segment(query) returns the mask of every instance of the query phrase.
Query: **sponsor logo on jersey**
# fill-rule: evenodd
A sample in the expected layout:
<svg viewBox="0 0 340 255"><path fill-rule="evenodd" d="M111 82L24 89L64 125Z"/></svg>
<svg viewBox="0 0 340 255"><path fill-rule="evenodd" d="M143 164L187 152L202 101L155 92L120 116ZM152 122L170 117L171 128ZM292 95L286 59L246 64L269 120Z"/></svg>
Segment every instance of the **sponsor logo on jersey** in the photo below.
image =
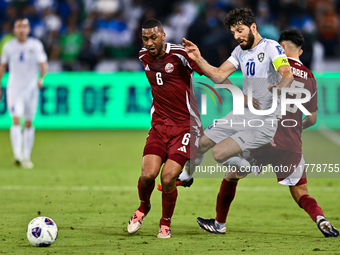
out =
<svg viewBox="0 0 340 255"><path fill-rule="evenodd" d="M254 58L250 58L250 59L247 60L249 61L254 61Z"/></svg>
<svg viewBox="0 0 340 255"><path fill-rule="evenodd" d="M165 71L168 73L170 73L174 71L174 67L173 64L169 63L167 63L165 67Z"/></svg>
<svg viewBox="0 0 340 255"><path fill-rule="evenodd" d="M257 56L259 61L262 62L264 59L265 53L263 52L259 53Z"/></svg>
<svg viewBox="0 0 340 255"><path fill-rule="evenodd" d="M285 54L285 53L284 49L280 46L276 46L277 49L279 54L282 55L280 54Z"/></svg>

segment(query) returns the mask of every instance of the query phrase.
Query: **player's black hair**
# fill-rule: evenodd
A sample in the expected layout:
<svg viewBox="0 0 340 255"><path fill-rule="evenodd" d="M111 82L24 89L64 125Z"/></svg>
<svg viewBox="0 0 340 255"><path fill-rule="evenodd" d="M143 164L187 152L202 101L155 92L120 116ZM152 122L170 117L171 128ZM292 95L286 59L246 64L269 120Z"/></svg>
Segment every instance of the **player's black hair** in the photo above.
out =
<svg viewBox="0 0 340 255"><path fill-rule="evenodd" d="M155 19L149 19L145 21L142 26L143 29L147 29L157 27L163 31L163 27L161 22L159 20Z"/></svg>
<svg viewBox="0 0 340 255"><path fill-rule="evenodd" d="M227 14L224 20L224 25L228 26L229 28L233 26L241 24L241 25L245 25L249 27L254 23L257 24L256 21L256 19L254 14L251 9L245 8L241 8L239 9L235 9Z"/></svg>
<svg viewBox="0 0 340 255"><path fill-rule="evenodd" d="M301 47L304 41L304 38L301 32L295 29L290 29L292 30L286 30L281 33L280 37L278 42L280 43L283 41L289 41L293 42L296 46Z"/></svg>

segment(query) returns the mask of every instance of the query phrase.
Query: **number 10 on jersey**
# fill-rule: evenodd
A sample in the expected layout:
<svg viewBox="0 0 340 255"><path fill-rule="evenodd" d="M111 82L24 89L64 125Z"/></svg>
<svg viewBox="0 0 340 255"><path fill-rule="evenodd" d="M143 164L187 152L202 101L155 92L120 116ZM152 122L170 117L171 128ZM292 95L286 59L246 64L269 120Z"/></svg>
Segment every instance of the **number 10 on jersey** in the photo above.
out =
<svg viewBox="0 0 340 255"><path fill-rule="evenodd" d="M255 74L255 62L247 62L246 66L247 68L247 76L254 76Z"/></svg>

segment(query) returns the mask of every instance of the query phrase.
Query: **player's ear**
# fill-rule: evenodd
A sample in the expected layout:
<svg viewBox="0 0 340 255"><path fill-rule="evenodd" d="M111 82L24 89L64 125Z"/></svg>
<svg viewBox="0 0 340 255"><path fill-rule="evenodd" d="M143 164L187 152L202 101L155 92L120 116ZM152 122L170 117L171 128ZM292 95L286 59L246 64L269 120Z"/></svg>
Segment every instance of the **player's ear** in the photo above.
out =
<svg viewBox="0 0 340 255"><path fill-rule="evenodd" d="M257 31L257 27L256 23L252 23L252 25L250 27L252 31L252 33L258 32Z"/></svg>
<svg viewBox="0 0 340 255"><path fill-rule="evenodd" d="M302 48L301 50L300 48L299 56L301 56L303 52Z"/></svg>
<svg viewBox="0 0 340 255"><path fill-rule="evenodd" d="M163 31L162 38L163 42L164 41L166 37L166 35Z"/></svg>

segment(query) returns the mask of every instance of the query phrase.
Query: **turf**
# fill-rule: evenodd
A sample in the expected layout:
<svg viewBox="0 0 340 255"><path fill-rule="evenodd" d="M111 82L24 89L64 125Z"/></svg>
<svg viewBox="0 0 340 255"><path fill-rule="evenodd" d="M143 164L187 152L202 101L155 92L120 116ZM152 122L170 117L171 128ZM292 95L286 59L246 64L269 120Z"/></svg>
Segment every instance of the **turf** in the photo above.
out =
<svg viewBox="0 0 340 255"><path fill-rule="evenodd" d="M324 238L307 214L295 204L289 193L288 188L277 184L275 179L267 178L250 178L241 181L227 220L227 235L212 235L199 229L195 221L198 216L214 218L216 197L221 179L196 179L191 188L179 188L179 196L172 223L172 239L160 240L156 238L161 211L161 193L155 190L151 199L152 209L139 232L132 236L127 233L126 226L131 215L138 206L137 182L140 172L142 149L148 131L37 131L35 145L32 157L36 167L32 170L24 170L13 165L8 131L0 131L0 216L0 254L175 254L340 254L340 238ZM308 184L310 193L321 205L327 218L336 226L340 227L340 179L330 179L310 178ZM306 161L312 163L337 163L339 147L328 140L317 131L305 131L304 136L304 152ZM26 229L28 222L39 214L50 217L58 224L59 236L55 244L46 248L32 247L26 239Z"/></svg>

